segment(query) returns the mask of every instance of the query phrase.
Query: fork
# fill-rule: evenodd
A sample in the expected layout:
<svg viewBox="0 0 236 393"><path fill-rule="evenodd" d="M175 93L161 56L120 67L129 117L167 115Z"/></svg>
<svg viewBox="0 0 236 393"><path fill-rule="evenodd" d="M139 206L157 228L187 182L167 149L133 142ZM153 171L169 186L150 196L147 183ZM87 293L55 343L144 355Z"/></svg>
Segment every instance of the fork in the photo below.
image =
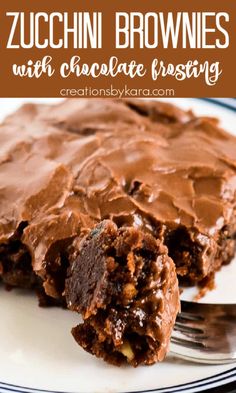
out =
<svg viewBox="0 0 236 393"><path fill-rule="evenodd" d="M181 301L181 312L178 314L171 339L170 350L175 356L192 361L200 363L219 364L230 363L236 361L236 304L210 304Z"/></svg>

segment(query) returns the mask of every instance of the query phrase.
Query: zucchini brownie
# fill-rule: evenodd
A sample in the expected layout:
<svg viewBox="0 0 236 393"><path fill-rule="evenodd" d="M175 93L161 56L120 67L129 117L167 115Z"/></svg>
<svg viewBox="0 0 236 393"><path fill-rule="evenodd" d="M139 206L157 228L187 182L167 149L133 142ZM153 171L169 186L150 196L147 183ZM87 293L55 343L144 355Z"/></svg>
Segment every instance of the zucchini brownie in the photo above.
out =
<svg viewBox="0 0 236 393"><path fill-rule="evenodd" d="M6 119L0 127L0 274L3 282L11 287L35 288L40 295L41 304L62 304L82 314L85 323L73 329L73 334L77 342L88 351L116 365L126 361L135 366L141 363L148 364L162 360L168 348L168 342L179 306L176 273L181 284L199 284L207 286L218 269L233 258L236 244L236 138L220 129L215 119L200 117L163 102L139 100L85 99L70 99L55 105L39 105L27 104Z"/></svg>

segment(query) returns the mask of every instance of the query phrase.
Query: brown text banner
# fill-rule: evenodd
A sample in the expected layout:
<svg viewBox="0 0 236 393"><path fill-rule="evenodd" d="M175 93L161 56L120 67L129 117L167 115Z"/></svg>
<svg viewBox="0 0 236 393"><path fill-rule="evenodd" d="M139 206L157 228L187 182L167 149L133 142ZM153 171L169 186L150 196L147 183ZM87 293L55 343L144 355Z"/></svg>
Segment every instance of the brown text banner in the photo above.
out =
<svg viewBox="0 0 236 393"><path fill-rule="evenodd" d="M60 2L53 0L36 2L24 0L1 1L0 11L0 97L163 97L167 96L186 97L194 96L235 97L235 71L236 37L235 32L236 8L232 0L219 1L203 0L186 1L160 0L131 1L123 0L83 0Z"/></svg>

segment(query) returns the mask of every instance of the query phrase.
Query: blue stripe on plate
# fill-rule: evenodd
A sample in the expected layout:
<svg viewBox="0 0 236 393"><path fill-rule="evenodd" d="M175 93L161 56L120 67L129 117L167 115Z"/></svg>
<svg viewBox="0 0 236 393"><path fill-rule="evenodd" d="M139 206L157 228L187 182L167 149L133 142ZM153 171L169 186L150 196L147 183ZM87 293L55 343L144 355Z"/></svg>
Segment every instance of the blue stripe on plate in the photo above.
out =
<svg viewBox="0 0 236 393"><path fill-rule="evenodd" d="M229 370L218 374L212 377L205 378L194 382L179 385L165 388L148 390L144 390L125 392L128 393L178 393L180 392L191 393L203 391L202 388L209 388L213 387L215 388L224 385L228 383L236 382L236 367ZM39 389L32 388L0 382L0 393L12 392L19 393L70 393L68 392L64 392L60 391Z"/></svg>
<svg viewBox="0 0 236 393"><path fill-rule="evenodd" d="M236 99L232 98L200 98L200 100L208 101L209 102L220 106L231 110L234 111L236 111Z"/></svg>

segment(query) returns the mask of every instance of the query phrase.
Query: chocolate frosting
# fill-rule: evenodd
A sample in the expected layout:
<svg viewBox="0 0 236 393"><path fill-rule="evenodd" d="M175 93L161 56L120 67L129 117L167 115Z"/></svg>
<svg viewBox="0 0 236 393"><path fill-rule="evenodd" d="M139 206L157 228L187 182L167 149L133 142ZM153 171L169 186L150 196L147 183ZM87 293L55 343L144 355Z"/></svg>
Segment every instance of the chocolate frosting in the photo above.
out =
<svg viewBox="0 0 236 393"><path fill-rule="evenodd" d="M185 112L169 104L156 101L133 100L83 99L70 99L55 105L25 105L4 121L0 128L0 243L7 243L22 222L25 226L21 240L31 251L34 270L43 277L45 276L45 262L49 256L53 245L87 232L96 223L104 219L112 219L116 224L136 227L160 237L180 226L188 229L192 241L197 242L202 248L206 260L208 252L216 247L219 231L235 216L236 174L236 138L220 129L215 119L197 117L191 112ZM205 273L209 267L206 262Z"/></svg>

